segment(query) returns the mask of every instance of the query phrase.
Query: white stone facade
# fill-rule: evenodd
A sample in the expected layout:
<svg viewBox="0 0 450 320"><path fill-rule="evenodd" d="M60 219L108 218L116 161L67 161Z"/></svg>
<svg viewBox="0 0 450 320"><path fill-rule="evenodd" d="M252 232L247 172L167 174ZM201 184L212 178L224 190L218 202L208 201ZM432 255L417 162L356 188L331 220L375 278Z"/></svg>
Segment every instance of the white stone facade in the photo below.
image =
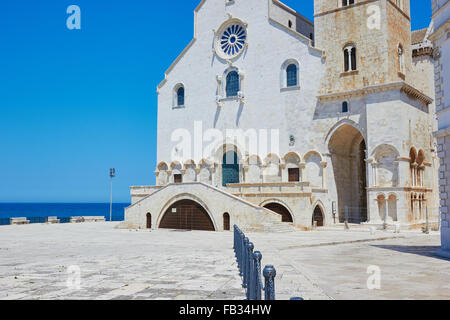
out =
<svg viewBox="0 0 450 320"><path fill-rule="evenodd" d="M400 37L392 37L391 12L409 18L409 0L404 12L388 0L375 1L382 11L382 23L388 24L371 40L363 35L349 35L333 15L351 15L365 20L363 10L374 1L360 1L347 8L328 8L322 4L323 0L316 0L316 25L277 0L203 0L195 11L195 37L166 73L163 81L158 87L158 114L157 187L131 187L133 205L126 210L126 221L138 227L158 228L168 209L176 200L191 200L200 205L208 214L216 231L226 230L225 213L230 217L231 224L237 223L243 228L266 230L267 224L280 222L280 216L265 219L267 212L263 207L278 206L296 227L307 229L315 225L332 225L346 220L352 223L400 223L406 227L420 226L425 222L427 209L437 197L436 183L438 166L433 160L433 102L415 82L411 58L404 58L405 68L392 73L390 66L397 63L397 43L391 47L391 38L410 38L410 20L406 19ZM350 43L356 47L356 69L345 73L343 48ZM227 183L230 174L223 162L223 155L235 151L238 160L235 181ZM248 141L234 138L228 130L240 130L249 137L258 137L258 148L252 148ZM232 87L232 73L238 86L233 97L226 97ZM342 30L331 40L327 31L329 27ZM386 51L373 50L383 38L386 42ZM402 47L407 55L412 56L410 43L403 43ZM436 222L438 217L431 212L428 219ZM372 57L375 65L364 65ZM382 60L382 68L375 64ZM151 217L150 223L146 219L148 213Z"/></svg>
<svg viewBox="0 0 450 320"><path fill-rule="evenodd" d="M439 124L439 129L437 133L438 145L438 150L441 163L441 167L439 175L440 179L440 192L442 220L441 224L442 242L443 250L450 252L450 217L449 213L450 203L449 194L450 164L450 67L449 63L450 59L450 1L446 0L432 0L433 18L433 33L430 37L434 44L435 72L436 107Z"/></svg>

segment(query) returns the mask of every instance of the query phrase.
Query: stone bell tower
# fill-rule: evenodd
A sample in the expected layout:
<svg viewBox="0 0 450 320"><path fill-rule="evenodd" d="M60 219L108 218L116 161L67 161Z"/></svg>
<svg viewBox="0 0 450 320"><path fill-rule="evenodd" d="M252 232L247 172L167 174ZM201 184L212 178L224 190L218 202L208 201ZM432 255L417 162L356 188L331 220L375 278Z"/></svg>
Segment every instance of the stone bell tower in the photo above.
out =
<svg viewBox="0 0 450 320"><path fill-rule="evenodd" d="M402 81L408 81L412 61L411 44L411 33L410 0L314 0L315 18L315 38L317 48L324 50L326 58L326 76L322 84L321 94L327 94L358 89L364 87Z"/></svg>

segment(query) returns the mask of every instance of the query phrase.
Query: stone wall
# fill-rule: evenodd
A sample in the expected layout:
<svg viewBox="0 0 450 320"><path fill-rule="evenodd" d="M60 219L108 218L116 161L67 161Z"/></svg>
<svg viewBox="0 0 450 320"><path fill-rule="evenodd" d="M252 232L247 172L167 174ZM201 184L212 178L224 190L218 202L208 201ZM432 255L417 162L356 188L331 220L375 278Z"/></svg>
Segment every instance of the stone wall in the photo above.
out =
<svg viewBox="0 0 450 320"><path fill-rule="evenodd" d="M224 225L223 214L228 213L230 216L230 225L237 224L244 230L263 231L266 226L276 225L281 223L281 217L273 212L257 206L240 198L236 197L221 190L201 183L186 183L182 184L170 184L126 208L125 213L125 221L137 228L145 229L147 225L147 214L150 213L152 221L151 225L153 229L159 228L160 223L164 215L171 205L181 200L193 200L205 209L213 223L215 231L224 231Z"/></svg>
<svg viewBox="0 0 450 320"><path fill-rule="evenodd" d="M450 250L450 199L449 195L450 165L450 70L450 66L448 62L450 58L450 1L446 0L432 0L434 30L430 38L433 41L435 61L434 63L435 69L436 110L438 113L439 129L437 133L438 145L438 153L441 165L439 174L440 182L440 190L442 221L441 227L442 239L442 246L444 250Z"/></svg>

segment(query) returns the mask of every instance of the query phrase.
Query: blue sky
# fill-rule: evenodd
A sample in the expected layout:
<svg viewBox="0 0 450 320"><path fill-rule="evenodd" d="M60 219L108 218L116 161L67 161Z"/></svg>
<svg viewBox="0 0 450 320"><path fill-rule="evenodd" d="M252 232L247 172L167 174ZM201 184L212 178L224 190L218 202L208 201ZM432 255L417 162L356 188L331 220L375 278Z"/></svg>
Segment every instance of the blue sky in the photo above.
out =
<svg viewBox="0 0 450 320"><path fill-rule="evenodd" d="M116 202L129 202L129 185L154 185L155 179L153 172L156 165L156 85L162 80L164 72L193 37L193 11L200 0L146 1L66 0L2 0L0 17L0 202L109 202L109 167L116 167L118 175L114 182L114 198ZM428 27L431 12L429 0L412 0L413 29ZM66 26L66 8L73 3L81 8L82 30L68 30ZM313 14L313 0L286 0L285 3L311 19Z"/></svg>

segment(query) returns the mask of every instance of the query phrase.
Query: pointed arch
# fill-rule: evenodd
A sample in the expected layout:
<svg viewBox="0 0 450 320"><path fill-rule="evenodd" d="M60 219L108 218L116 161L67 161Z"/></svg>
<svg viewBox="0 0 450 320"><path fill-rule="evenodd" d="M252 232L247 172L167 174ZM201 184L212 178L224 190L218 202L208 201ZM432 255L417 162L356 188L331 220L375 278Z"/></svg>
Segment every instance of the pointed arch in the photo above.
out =
<svg viewBox="0 0 450 320"><path fill-rule="evenodd" d="M317 227L324 227L325 225L325 212L322 206L318 204L313 207L314 209L312 216L312 224L314 227L317 222Z"/></svg>

